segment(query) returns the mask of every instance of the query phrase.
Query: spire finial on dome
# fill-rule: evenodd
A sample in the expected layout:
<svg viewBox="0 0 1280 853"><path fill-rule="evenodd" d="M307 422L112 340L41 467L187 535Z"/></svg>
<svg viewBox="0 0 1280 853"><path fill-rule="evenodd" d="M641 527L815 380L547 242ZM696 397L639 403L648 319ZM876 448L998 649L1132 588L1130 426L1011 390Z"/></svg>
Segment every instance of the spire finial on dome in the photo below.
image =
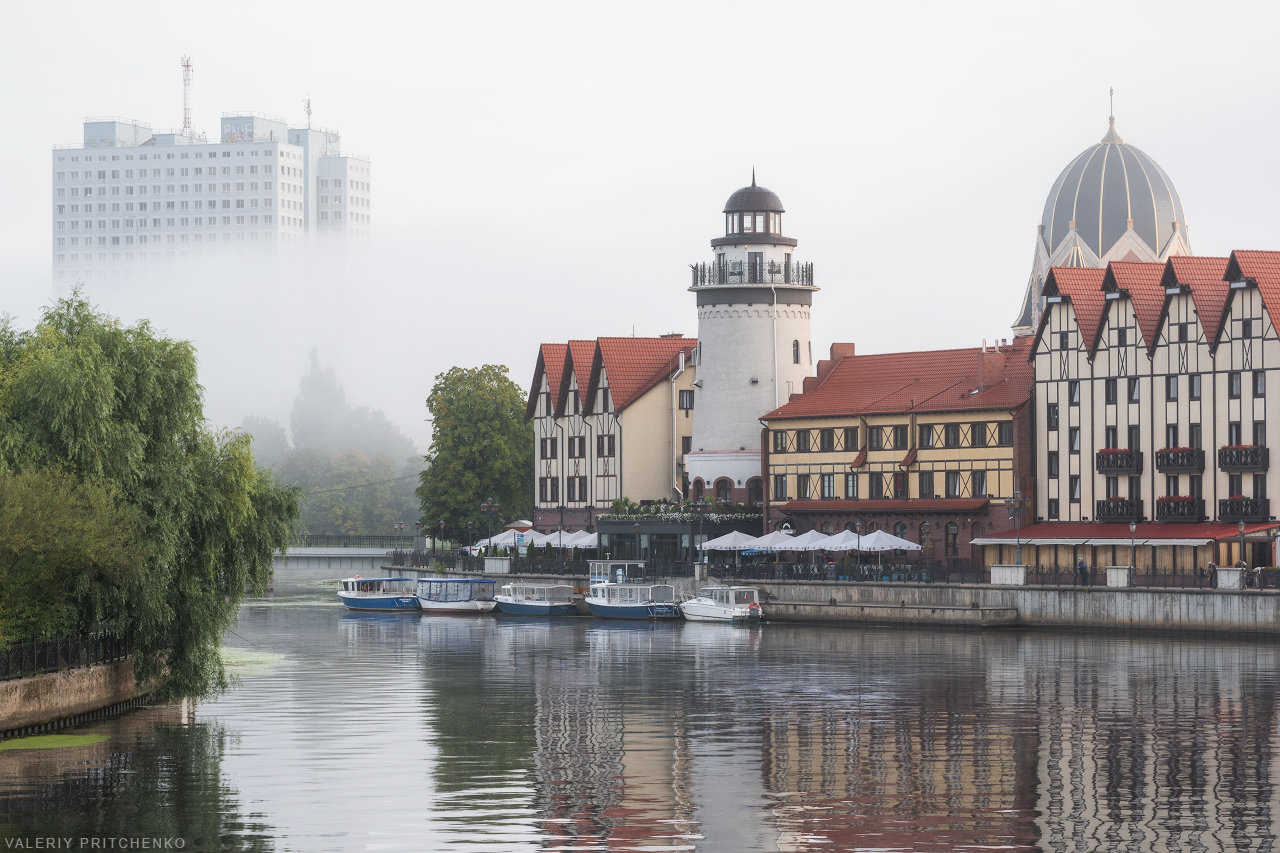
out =
<svg viewBox="0 0 1280 853"><path fill-rule="evenodd" d="M754 166L753 165L752 174L752 182L751 186L756 188L756 179Z"/></svg>
<svg viewBox="0 0 1280 853"><path fill-rule="evenodd" d="M1103 143L1123 143L1123 139L1118 135L1115 129L1114 102L1114 87L1109 89L1111 113L1109 117L1109 129L1107 133L1101 141Z"/></svg>

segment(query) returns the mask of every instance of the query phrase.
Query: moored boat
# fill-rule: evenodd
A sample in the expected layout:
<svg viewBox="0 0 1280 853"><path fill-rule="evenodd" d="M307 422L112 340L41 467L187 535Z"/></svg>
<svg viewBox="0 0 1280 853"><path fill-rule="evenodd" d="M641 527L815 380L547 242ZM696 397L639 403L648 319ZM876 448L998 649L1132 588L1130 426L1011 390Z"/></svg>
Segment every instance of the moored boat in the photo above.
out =
<svg viewBox="0 0 1280 853"><path fill-rule="evenodd" d="M337 594L345 606L354 610L391 611L419 610L419 603L414 591L412 578L351 577L341 581L341 588Z"/></svg>
<svg viewBox="0 0 1280 853"><path fill-rule="evenodd" d="M687 620L694 621L737 621L760 620L762 613L757 589L750 587L710 587L700 590L697 597L683 601L679 608Z"/></svg>
<svg viewBox="0 0 1280 853"><path fill-rule="evenodd" d="M495 581L486 579L454 578L420 578L417 582L417 599L423 612L465 613L488 612L495 607Z"/></svg>
<svg viewBox="0 0 1280 853"><path fill-rule="evenodd" d="M566 585L553 585L530 583L505 584L501 589L501 593L496 596L497 610L505 614L539 616L578 616L577 604L573 599L573 587Z"/></svg>
<svg viewBox="0 0 1280 853"><path fill-rule="evenodd" d="M675 602L674 586L665 584L607 582L593 583L585 600L593 616L604 618L643 620L672 619L679 618L681 612Z"/></svg>

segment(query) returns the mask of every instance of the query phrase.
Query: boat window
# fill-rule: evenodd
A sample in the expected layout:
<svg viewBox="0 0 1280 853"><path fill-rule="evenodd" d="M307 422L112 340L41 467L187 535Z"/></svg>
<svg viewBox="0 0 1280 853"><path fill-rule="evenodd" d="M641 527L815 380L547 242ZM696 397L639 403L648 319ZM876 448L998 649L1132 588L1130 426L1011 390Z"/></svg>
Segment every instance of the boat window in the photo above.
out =
<svg viewBox="0 0 1280 853"><path fill-rule="evenodd" d="M739 590L735 592L735 604L745 605L746 604L750 604L754 598L753 591L749 590Z"/></svg>

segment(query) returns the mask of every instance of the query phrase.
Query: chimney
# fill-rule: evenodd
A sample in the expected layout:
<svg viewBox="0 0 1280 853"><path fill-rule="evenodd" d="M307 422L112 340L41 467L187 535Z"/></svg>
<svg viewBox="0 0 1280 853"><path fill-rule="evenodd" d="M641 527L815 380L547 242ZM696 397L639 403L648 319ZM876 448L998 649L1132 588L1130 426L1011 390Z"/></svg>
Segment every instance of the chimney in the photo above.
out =
<svg viewBox="0 0 1280 853"><path fill-rule="evenodd" d="M997 349L990 351L983 351L979 353L978 378L978 390L984 390L1004 381L1006 355Z"/></svg>

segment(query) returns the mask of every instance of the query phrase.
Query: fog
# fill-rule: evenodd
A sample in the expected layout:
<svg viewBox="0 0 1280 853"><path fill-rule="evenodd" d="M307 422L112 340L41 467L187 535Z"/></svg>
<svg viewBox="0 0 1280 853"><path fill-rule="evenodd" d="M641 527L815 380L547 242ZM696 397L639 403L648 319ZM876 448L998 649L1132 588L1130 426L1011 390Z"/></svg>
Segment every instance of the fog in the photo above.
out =
<svg viewBox="0 0 1280 853"><path fill-rule="evenodd" d="M310 94L317 124L341 129L343 149L372 157L373 237L364 254L342 258L319 252L286 269L234 263L188 271L163 285L88 292L103 309L197 342L211 419L232 426L252 412L285 422L311 347L334 368L352 404L380 407L425 451L429 436L424 401L434 376L454 365L507 364L518 384L528 383L539 343L576 337L697 331L686 264L708 260L727 195L756 175L786 203L785 231L800 240L798 257L816 264L815 351L851 339L864 352L970 345L1007 334L1031 267L1033 239L1047 192L1066 162L1105 134L1112 85L1119 133L1162 165L1180 191L1197 254L1277 247L1276 66L1271 41L1280 13L1272 4L1140 3L1024 4L651 3L636 7L589 4L138 4L129 7L28 4L8 8L0 39L1 103L12 128L0 141L0 307L27 326L50 296L49 147L79 139L85 115L138 117L158 128L181 125L180 55L193 56L195 129L216 129L220 113L249 109L303 122L302 99Z"/></svg>

